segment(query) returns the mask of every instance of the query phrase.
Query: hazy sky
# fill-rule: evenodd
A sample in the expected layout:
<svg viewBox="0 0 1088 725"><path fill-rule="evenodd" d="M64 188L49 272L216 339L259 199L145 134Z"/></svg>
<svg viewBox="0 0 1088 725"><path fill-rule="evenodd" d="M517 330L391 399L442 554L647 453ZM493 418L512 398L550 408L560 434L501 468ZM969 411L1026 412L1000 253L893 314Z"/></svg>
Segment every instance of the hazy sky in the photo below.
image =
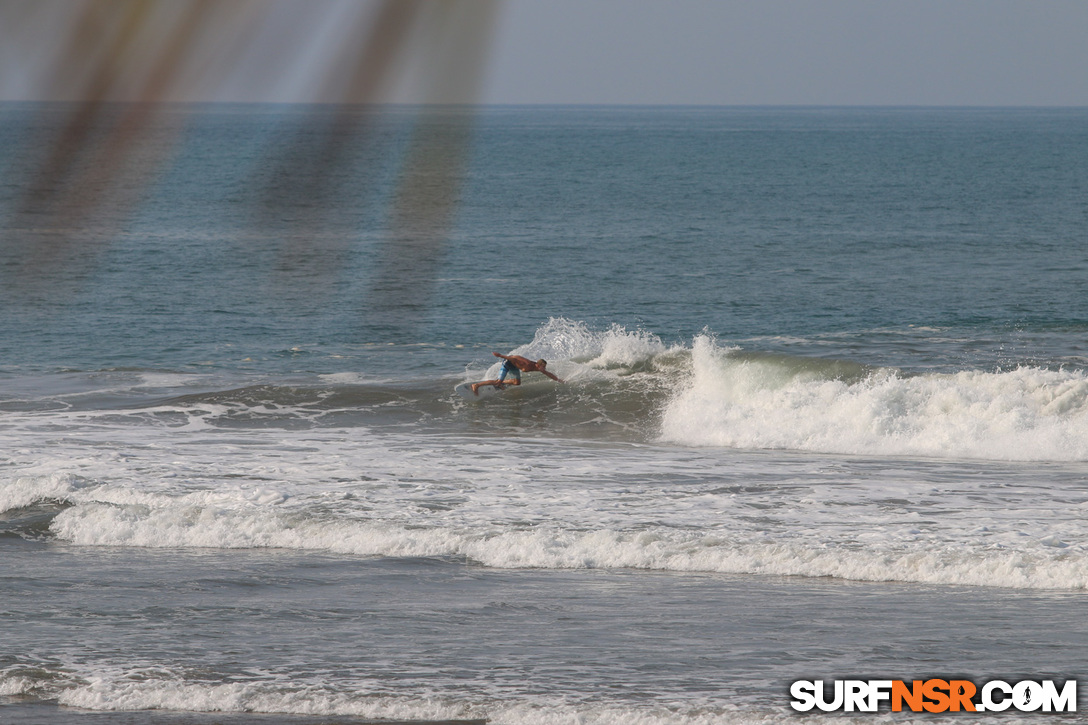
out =
<svg viewBox="0 0 1088 725"><path fill-rule="evenodd" d="M450 101L478 88L478 99L488 103L687 104L740 105L1088 105L1088 0L422 0L385 4L370 0L219 0L211 5L164 0L144 6L110 0L0 0L0 99L80 98L94 89L103 98L263 101L351 100L337 89L337 77L359 75L359 47L395 47L378 64L383 83L365 94L364 100ZM139 33L121 33L134 7L150 7ZM414 19L412 24L376 23L378 8ZM372 35L372 27L393 29Z"/></svg>
<svg viewBox="0 0 1088 725"><path fill-rule="evenodd" d="M486 83L485 101L515 103L915 105L1088 105L1088 0L508 0L502 10Z"/></svg>

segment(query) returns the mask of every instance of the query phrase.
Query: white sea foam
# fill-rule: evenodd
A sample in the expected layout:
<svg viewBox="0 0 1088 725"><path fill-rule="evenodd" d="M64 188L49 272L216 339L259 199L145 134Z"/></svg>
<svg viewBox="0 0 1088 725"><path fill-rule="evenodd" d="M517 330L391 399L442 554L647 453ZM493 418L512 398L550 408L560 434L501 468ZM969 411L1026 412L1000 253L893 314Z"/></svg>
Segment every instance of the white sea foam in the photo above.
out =
<svg viewBox="0 0 1088 725"><path fill-rule="evenodd" d="M59 537L77 544L160 547L275 548L309 549L361 556L423 557L465 557L494 568L622 568L839 578L863 581L896 581L1040 589L1088 589L1088 558L1083 551L1007 551L974 547L856 548L798 543L729 541L718 536L685 536L663 529L639 532L483 531L418 530L386 524L303 522L269 514L247 516L212 509L146 510L105 506L81 506L60 513L53 527Z"/></svg>
<svg viewBox="0 0 1088 725"><path fill-rule="evenodd" d="M85 677L87 683L63 690L57 698L62 705L102 711L166 710L197 712L254 712L328 716L333 715L398 720L450 720L471 717L475 714L468 704L442 702L438 698L393 696L361 692L345 692L319 685L286 686L272 682L238 682L215 684L186 681L180 678L148 678L143 672L135 675Z"/></svg>
<svg viewBox="0 0 1088 725"><path fill-rule="evenodd" d="M55 473L44 476L20 476L0 484L0 513L26 507L45 500L65 500L79 485L74 476L64 473Z"/></svg>
<svg viewBox="0 0 1088 725"><path fill-rule="evenodd" d="M176 680L132 679L94 677L86 685L70 688L59 695L61 705L102 711L170 710L196 712L247 712L329 716L347 716L399 721L420 720L487 719L492 722L516 725L579 723L689 723L693 724L728 722L712 716L689 718L657 708L642 713L635 708L596 708L587 711L569 707L555 708L534 705L492 706L450 699L369 694L365 691L345 692L322 686L287 686L264 682L212 684L195 683Z"/></svg>
<svg viewBox="0 0 1088 725"><path fill-rule="evenodd" d="M877 371L864 380L854 381L830 378L781 361L741 358L719 348L710 337L699 336L692 347L692 378L670 402L662 420L661 440L685 444L745 448L773 448L849 454L978 458L992 460L1056 461L1088 461L1088 375L1082 372L1023 368L1007 372L964 371L956 374L904 377L891 370Z"/></svg>
<svg viewBox="0 0 1088 725"><path fill-rule="evenodd" d="M162 710L214 713L267 713L394 720L439 720L484 719L496 725L767 725L809 721L788 711L708 702L645 705L610 703L574 704L550 696L474 699L461 695L418 695L387 694L370 682L358 682L349 688L318 684L295 684L279 681L208 683L189 681L158 668L87 675L77 684L70 684L56 694L60 705L98 711L133 711ZM865 720L877 723L910 723L901 714L874 713ZM854 718L826 714L819 722L842 725L854 722ZM931 715L926 722L949 722L954 719ZM992 720L975 718L979 723Z"/></svg>
<svg viewBox="0 0 1088 725"><path fill-rule="evenodd" d="M873 461L848 463L802 456L628 445L575 446L563 441L399 437L335 429L265 432L141 427L138 442L117 447L115 428L72 429L39 451L21 447L20 462L0 478L0 511L20 509L42 501L64 501L66 508L53 516L50 530L58 539L80 545L201 548L282 548L334 552L354 556L462 557L496 568L628 568L807 576L1049 589L1088 588L1088 501L1077 469L1050 464L1042 480L1036 466Z"/></svg>
<svg viewBox="0 0 1088 725"><path fill-rule="evenodd" d="M185 673L158 666L115 667L83 665L50 680L43 693L63 706L103 712L163 711L215 713L259 713L361 718L399 721L484 719L497 725L750 725L796 722L795 717L786 712L711 702L625 704L611 703L575 704L553 695L473 697L463 692L447 693L432 685L428 694L412 695L390 692L389 683L379 681L293 682L280 677L232 682L202 682L187 678ZM0 696L23 695L31 689L26 677L0 675ZM843 724L850 721L830 716L820 721ZM875 722L884 722L883 715L874 715Z"/></svg>
<svg viewBox="0 0 1088 725"><path fill-rule="evenodd" d="M34 685L33 681L26 677L20 676L8 676L0 673L0 697L22 695L27 693L34 689Z"/></svg>

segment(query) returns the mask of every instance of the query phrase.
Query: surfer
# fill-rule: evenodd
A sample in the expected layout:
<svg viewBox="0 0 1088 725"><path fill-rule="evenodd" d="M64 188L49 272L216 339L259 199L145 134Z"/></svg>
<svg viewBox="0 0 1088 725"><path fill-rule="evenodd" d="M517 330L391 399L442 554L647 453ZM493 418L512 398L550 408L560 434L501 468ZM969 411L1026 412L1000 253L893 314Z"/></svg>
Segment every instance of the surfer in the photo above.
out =
<svg viewBox="0 0 1088 725"><path fill-rule="evenodd" d="M491 385L501 390L506 384L515 385L521 385L521 372L540 372L546 376L560 383L565 382L546 369L547 361L541 358L535 362L519 355L504 355L493 351L493 355L504 360L498 379L477 382L470 385L474 395L478 395L478 388L485 385ZM507 383L507 375L511 377Z"/></svg>

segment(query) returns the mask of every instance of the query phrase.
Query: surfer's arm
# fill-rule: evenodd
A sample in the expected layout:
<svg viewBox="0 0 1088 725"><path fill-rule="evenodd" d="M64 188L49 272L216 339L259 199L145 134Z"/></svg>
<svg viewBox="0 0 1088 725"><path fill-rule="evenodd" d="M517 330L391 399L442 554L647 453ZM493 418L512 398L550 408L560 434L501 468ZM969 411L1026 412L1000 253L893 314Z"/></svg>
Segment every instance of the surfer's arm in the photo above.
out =
<svg viewBox="0 0 1088 725"><path fill-rule="evenodd" d="M540 370L539 372L556 381L561 383L565 382L557 376L546 370Z"/></svg>

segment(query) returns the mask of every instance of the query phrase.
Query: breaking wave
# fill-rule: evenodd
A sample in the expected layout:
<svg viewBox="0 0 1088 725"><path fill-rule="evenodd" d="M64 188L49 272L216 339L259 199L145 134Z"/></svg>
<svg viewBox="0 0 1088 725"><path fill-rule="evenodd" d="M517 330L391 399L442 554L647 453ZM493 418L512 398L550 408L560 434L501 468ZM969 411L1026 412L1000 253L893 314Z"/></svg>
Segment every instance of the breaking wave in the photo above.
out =
<svg viewBox="0 0 1088 725"><path fill-rule="evenodd" d="M593 412L636 439L692 446L791 450L833 454L985 459L999 461L1088 461L1088 375L1083 371L1024 367L1003 371L963 370L959 372L908 374L893 368L869 366L859 362L763 353L719 344L711 334L697 335L690 344L667 344L654 334L617 326L594 332L583 323L554 318L538 330L533 341L513 352L558 361L551 367L571 383L557 392L565 396L552 412L556 423L570 433ZM498 364L479 374L495 375Z"/></svg>
<svg viewBox="0 0 1088 725"><path fill-rule="evenodd" d="M208 672L195 673L159 666L108 667L102 666L69 668L15 666L0 670L0 695L56 702L63 706L98 712L135 712L139 711L231 714L254 713L398 721L509 725L773 725L797 722L795 715L776 709L717 703L655 704L577 703L544 694L497 699L438 690L422 696L395 693L382 681L353 681L350 688L308 681L295 682L279 677L222 682L208 681ZM866 719L879 723L899 722L891 713L880 713ZM832 715L820 721L844 725L857 719ZM954 718L935 717L934 722L951 722Z"/></svg>
<svg viewBox="0 0 1088 725"><path fill-rule="evenodd" d="M949 532L928 534L896 524L864 521L860 512L844 523L839 512L834 524L813 518L796 527L773 533L760 526L744 532L745 510L719 517L721 526L684 526L645 525L635 516L628 517L625 529L604 524L611 505L603 496L588 496L571 505L593 511L584 520L601 522L588 528L578 522L529 524L504 521L498 510L475 523L465 516L442 523L433 515L398 516L396 512L413 502L404 498L390 502L388 512L351 504L333 506L327 491L300 501L270 488L225 489L177 494L136 491L124 488L57 482L42 488L52 501L64 500L50 512L49 536L75 545L231 549L270 548L319 551L360 557L427 557L459 559L498 569L629 569L836 578L861 581L893 581L1031 589L1088 590L1088 551L1082 543L1068 543L1053 535L1024 537L1022 525L1009 538L983 529L956 536L957 522L948 522ZM0 490L8 514L35 503L29 492L34 482L23 480ZM542 507L532 513L522 510L519 515L543 519L562 514L563 507ZM504 503L485 487L475 494L482 504L497 509ZM533 496L531 492L504 505L515 515ZM644 504L633 491L624 495L635 512ZM667 516L670 505L660 505L655 517ZM705 495L697 497L707 505L718 505ZM1076 541L1079 530L1069 529Z"/></svg>
<svg viewBox="0 0 1088 725"><path fill-rule="evenodd" d="M867 369L842 363L753 355L718 347L711 337L699 336L691 349L691 376L685 387L670 400L661 420L661 440L690 445L801 450L824 453L965 458L1034 461L1088 461L1088 378L1083 371L1059 371L1024 367L1005 372L964 371L952 374L903 375L894 369Z"/></svg>

